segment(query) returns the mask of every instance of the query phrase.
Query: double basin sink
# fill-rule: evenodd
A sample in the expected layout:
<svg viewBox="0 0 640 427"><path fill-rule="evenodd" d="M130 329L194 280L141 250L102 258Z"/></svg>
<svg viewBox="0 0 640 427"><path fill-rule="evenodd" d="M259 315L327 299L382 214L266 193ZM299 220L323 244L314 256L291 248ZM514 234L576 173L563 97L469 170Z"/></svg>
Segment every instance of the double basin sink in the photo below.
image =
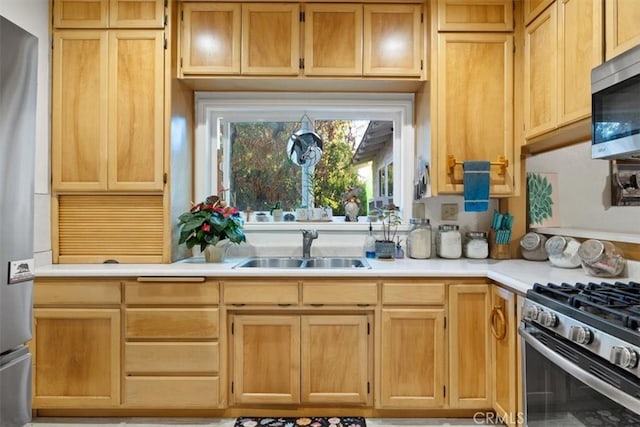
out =
<svg viewBox="0 0 640 427"><path fill-rule="evenodd" d="M271 269L286 268L301 269L314 268L320 269L325 268L348 268L367 269L371 268L364 258L354 257L315 257L311 258L285 257L253 257L244 260L233 267L234 269L251 268L264 268Z"/></svg>

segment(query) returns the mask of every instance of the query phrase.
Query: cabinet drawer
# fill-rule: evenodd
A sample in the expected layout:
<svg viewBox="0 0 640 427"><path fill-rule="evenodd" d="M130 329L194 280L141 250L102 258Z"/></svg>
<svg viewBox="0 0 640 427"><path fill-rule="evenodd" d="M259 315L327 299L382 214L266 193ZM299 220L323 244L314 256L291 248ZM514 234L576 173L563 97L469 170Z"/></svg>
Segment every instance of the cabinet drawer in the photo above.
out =
<svg viewBox="0 0 640 427"><path fill-rule="evenodd" d="M336 278L336 282L323 281L303 283L302 298L303 304L326 304L331 305L360 304L375 305L377 302L377 284L374 282L353 282L345 283Z"/></svg>
<svg viewBox="0 0 640 427"><path fill-rule="evenodd" d="M219 291L217 282L204 282L202 278L190 278L190 281L161 281L162 278L144 278L136 282L129 282L125 283L125 302L128 304L167 304L171 305L184 304L219 304Z"/></svg>
<svg viewBox="0 0 640 427"><path fill-rule="evenodd" d="M289 304L294 305L298 304L298 282L293 282L286 283L278 282L267 282L263 283L249 282L228 282L224 284L224 300L225 304Z"/></svg>
<svg viewBox="0 0 640 427"><path fill-rule="evenodd" d="M427 305L444 304L445 298L445 285L442 283L418 283L396 282L385 282L382 286L382 304L389 304L418 305Z"/></svg>
<svg viewBox="0 0 640 427"><path fill-rule="evenodd" d="M120 282L116 280L104 280L92 278L71 279L67 278L61 279L39 278L35 280L34 293L34 305L79 305L120 304L121 300Z"/></svg>
<svg viewBox="0 0 640 427"><path fill-rule="evenodd" d="M200 343L175 343L165 342L159 343L143 342L125 343L125 372L138 374L195 373L210 374L217 373L219 368L219 343L204 342Z"/></svg>
<svg viewBox="0 0 640 427"><path fill-rule="evenodd" d="M214 408L218 406L219 392L219 377L154 377L125 377L124 384L124 404L129 407L180 408Z"/></svg>
<svg viewBox="0 0 640 427"><path fill-rule="evenodd" d="M126 329L126 338L197 338L206 339L217 338L219 333L219 310L212 308L174 308L142 309L128 308L125 313Z"/></svg>

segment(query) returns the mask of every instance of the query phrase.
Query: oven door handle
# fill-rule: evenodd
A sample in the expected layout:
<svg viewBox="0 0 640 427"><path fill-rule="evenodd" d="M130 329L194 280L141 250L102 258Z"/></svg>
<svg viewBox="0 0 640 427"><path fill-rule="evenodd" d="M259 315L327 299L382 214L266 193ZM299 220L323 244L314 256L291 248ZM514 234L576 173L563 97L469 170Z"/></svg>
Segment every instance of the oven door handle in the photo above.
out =
<svg viewBox="0 0 640 427"><path fill-rule="evenodd" d="M550 361L555 364L563 370L601 394L610 399L622 405L634 413L638 413L639 400L629 395L581 368L550 349L530 334L526 327L522 325L519 328L519 333L526 342L528 344Z"/></svg>

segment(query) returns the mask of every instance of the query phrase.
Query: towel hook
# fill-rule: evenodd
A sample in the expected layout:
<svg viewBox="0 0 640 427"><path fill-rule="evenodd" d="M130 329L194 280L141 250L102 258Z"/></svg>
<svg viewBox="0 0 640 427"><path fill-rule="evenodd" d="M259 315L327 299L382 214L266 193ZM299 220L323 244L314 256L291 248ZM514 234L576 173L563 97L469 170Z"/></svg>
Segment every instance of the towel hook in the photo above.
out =
<svg viewBox="0 0 640 427"><path fill-rule="evenodd" d="M504 157L501 154L496 162L489 162L493 166L498 166L497 174L500 176L504 176L506 172L506 169L509 165L509 160ZM461 165L464 163L461 161L457 161L454 155L448 155L447 162L447 166L448 174L452 175L454 171L454 167L457 165Z"/></svg>

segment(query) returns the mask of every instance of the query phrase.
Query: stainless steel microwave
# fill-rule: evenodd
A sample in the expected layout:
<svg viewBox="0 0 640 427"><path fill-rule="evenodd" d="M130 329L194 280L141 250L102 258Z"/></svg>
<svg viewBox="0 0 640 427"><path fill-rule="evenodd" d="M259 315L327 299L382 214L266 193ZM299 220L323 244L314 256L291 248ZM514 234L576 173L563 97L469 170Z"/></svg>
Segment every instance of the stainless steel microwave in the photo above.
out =
<svg viewBox="0 0 640 427"><path fill-rule="evenodd" d="M592 158L607 159L640 159L640 44L593 69L591 75L592 99Z"/></svg>

